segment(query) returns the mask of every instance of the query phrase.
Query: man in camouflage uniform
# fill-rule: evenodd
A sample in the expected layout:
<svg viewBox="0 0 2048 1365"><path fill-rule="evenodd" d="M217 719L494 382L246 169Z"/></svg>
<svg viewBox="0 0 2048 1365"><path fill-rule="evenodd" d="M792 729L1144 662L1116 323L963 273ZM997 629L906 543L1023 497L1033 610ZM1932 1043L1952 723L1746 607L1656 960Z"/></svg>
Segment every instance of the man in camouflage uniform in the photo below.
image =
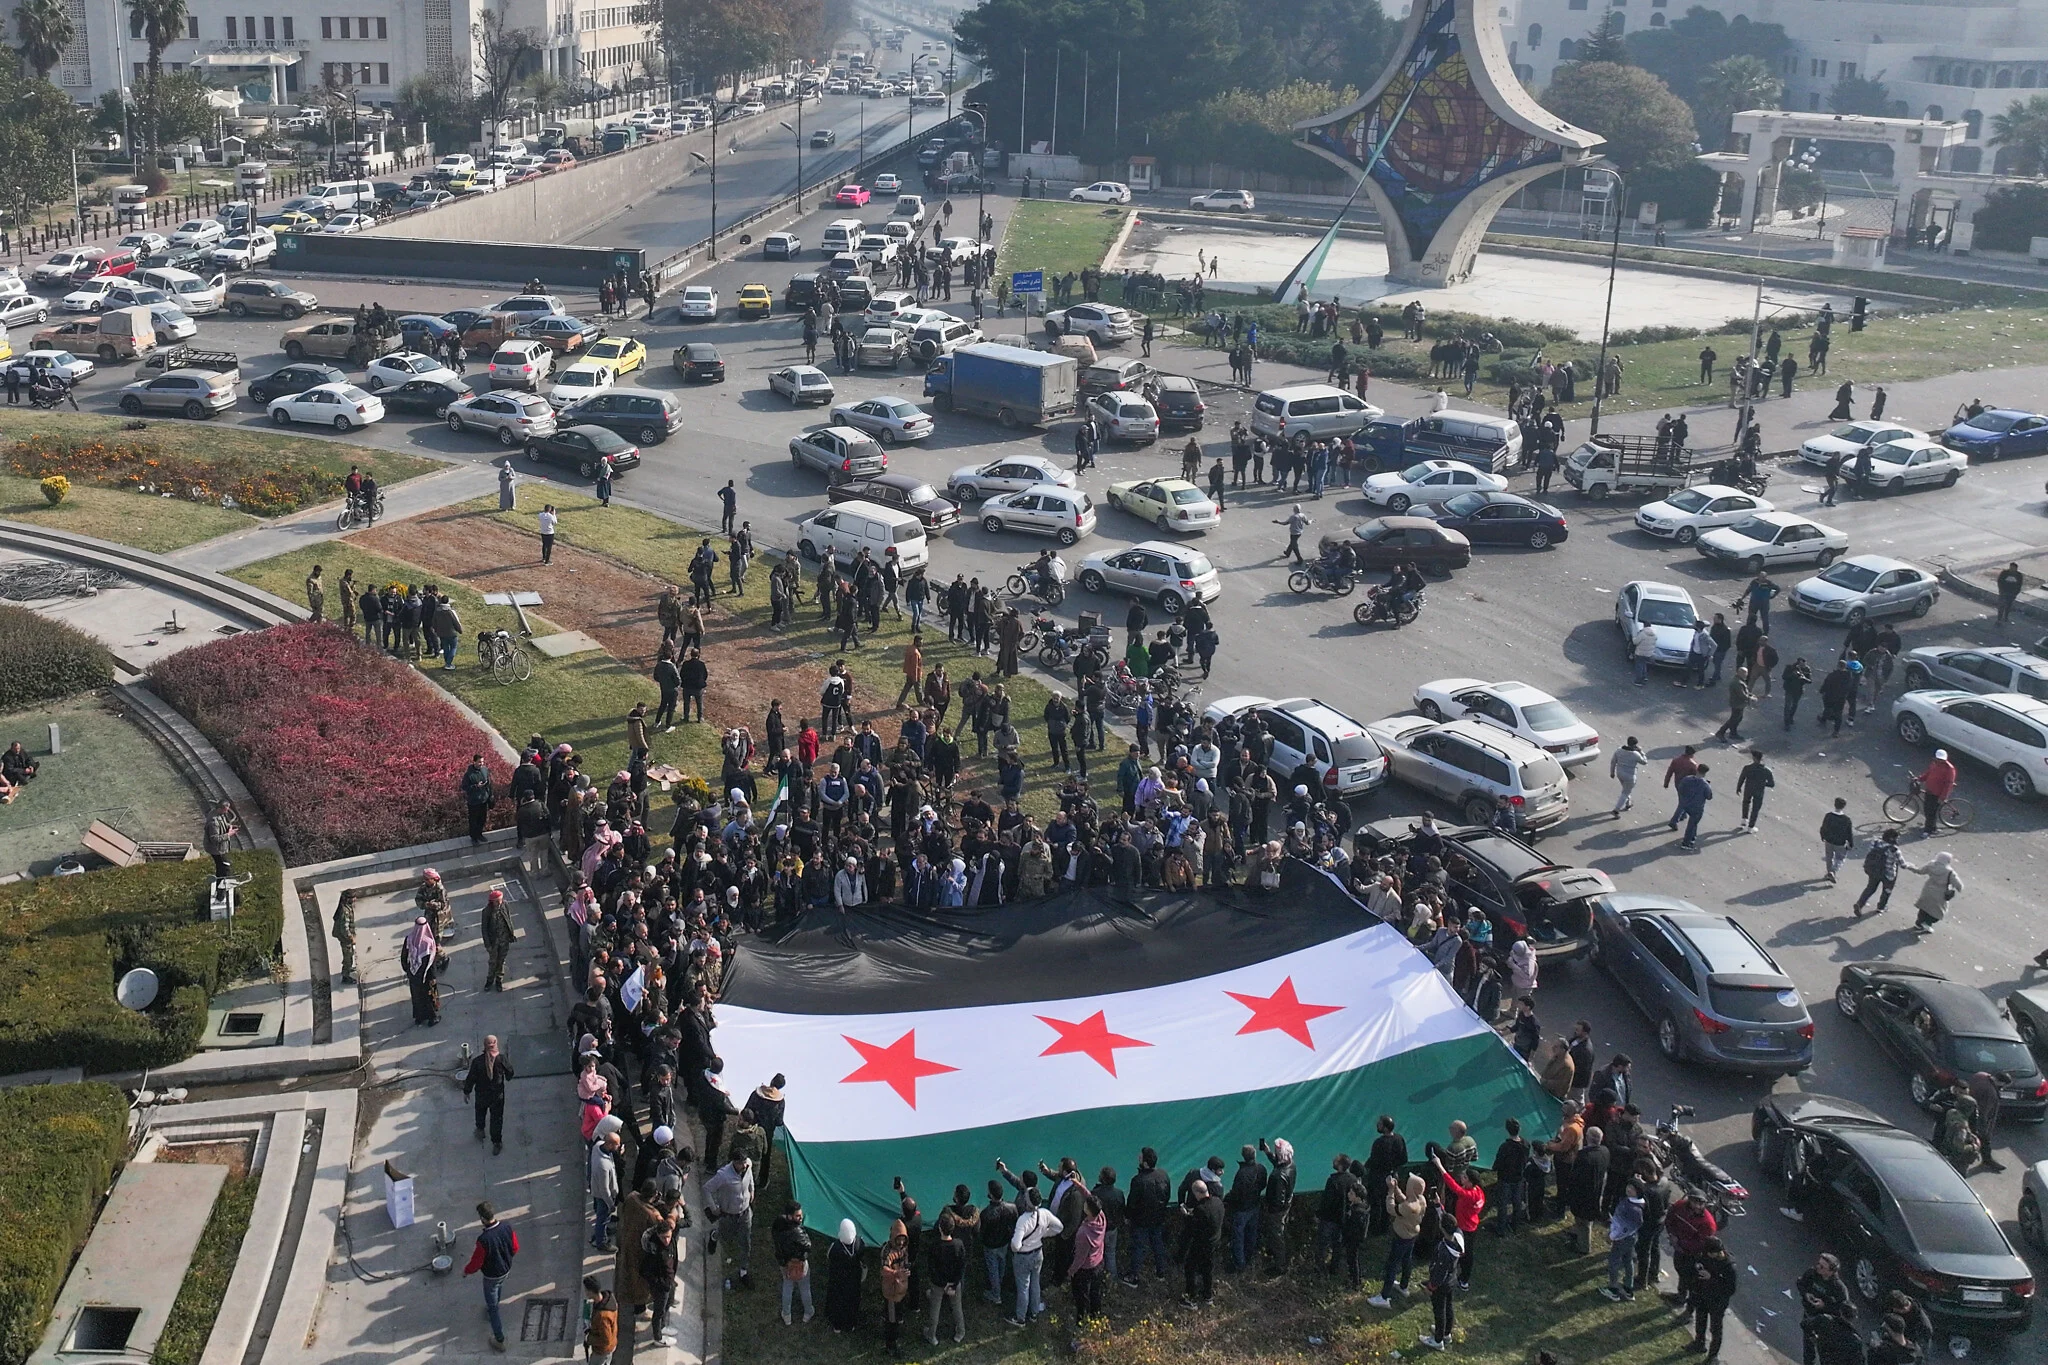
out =
<svg viewBox="0 0 2048 1365"><path fill-rule="evenodd" d="M341 983L347 985L356 983L356 966L355 957L356 935L355 908L356 892L351 888L341 893L333 915L331 934L339 946L341 965Z"/></svg>
<svg viewBox="0 0 2048 1365"><path fill-rule="evenodd" d="M454 934L454 918L448 895L439 873L433 868L424 869L421 882L416 890L415 903L417 913L428 917L434 928L437 942L444 945L452 941Z"/></svg>
<svg viewBox="0 0 2048 1365"><path fill-rule="evenodd" d="M482 939L488 958L488 969L484 989L502 991L505 960L516 938L516 933L503 890L494 888L489 894L483 914Z"/></svg>

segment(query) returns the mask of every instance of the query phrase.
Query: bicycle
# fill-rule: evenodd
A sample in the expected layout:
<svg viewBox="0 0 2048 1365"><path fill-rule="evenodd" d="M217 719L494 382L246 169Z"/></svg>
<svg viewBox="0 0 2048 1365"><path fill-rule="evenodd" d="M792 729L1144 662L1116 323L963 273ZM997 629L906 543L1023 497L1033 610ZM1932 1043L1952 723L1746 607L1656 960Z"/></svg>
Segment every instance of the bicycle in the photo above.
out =
<svg viewBox="0 0 2048 1365"><path fill-rule="evenodd" d="M1917 778L1909 786L1908 791L1887 796L1882 807L1886 819L1900 824L1910 823L1924 816L1927 793ZM1954 830L1966 829L1972 822L1976 813L1974 805L1966 799L1952 795L1943 800L1938 815L1940 826Z"/></svg>
<svg viewBox="0 0 2048 1365"><path fill-rule="evenodd" d="M489 670L494 680L502 685L528 681L534 672L531 657L513 638L507 630L481 631L476 639L480 666Z"/></svg>

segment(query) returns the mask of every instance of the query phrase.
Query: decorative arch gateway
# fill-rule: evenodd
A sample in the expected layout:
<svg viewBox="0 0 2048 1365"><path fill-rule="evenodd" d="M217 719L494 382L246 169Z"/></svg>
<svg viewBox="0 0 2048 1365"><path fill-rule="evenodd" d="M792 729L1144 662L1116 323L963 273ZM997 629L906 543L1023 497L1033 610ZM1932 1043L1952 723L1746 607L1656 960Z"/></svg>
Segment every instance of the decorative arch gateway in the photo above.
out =
<svg viewBox="0 0 2048 1365"><path fill-rule="evenodd" d="M1385 225L1392 281L1437 288L1461 282L1470 275L1485 230L1502 204L1522 187L1565 166L1581 163L1605 143L1602 137L1564 122L1538 105L1515 78L1494 5L1471 0L1417 0L1410 13L1399 55L1365 96L1343 110L1295 125L1299 143L1357 176ZM1288 280L1289 289L1304 275L1299 269ZM1320 265L1321 247L1310 255Z"/></svg>

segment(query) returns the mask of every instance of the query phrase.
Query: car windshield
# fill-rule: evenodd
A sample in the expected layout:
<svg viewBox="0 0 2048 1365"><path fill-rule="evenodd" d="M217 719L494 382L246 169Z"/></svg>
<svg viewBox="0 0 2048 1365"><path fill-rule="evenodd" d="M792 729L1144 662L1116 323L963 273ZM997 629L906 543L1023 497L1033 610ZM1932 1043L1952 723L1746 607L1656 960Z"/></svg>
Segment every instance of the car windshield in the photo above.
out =
<svg viewBox="0 0 2048 1365"><path fill-rule="evenodd" d="M1951 1037L1949 1050L1951 1060L1958 1069L1968 1073L2008 1071L2016 1075L2032 1075L2036 1069L2027 1045L2015 1039L2004 1039L1970 1036Z"/></svg>
<svg viewBox="0 0 2048 1365"><path fill-rule="evenodd" d="M897 399L888 401L887 408L892 416L903 419L913 418L922 415L922 410L906 400Z"/></svg>
<svg viewBox="0 0 2048 1365"><path fill-rule="evenodd" d="M1904 464L1916 452L1914 447L1901 443L1890 443L1871 450L1872 461L1896 464Z"/></svg>
<svg viewBox="0 0 2048 1365"><path fill-rule="evenodd" d="M1539 731L1552 731L1576 727L1581 723L1572 711L1562 703L1553 700L1523 706L1524 719L1530 728Z"/></svg>
<svg viewBox="0 0 2048 1365"><path fill-rule="evenodd" d="M1899 1203L1900 1212L1915 1247L1922 1253L2011 1257L2012 1251L1999 1229L1980 1204L1973 1202L1944 1203L1910 1201Z"/></svg>
<svg viewBox="0 0 2048 1365"><path fill-rule="evenodd" d="M1867 441L1869 434L1869 429L1858 425L1848 425L1837 429L1831 433L1833 438L1859 444Z"/></svg>
<svg viewBox="0 0 2048 1365"><path fill-rule="evenodd" d="M1851 562L1844 562L1836 565L1820 576L1820 581L1858 593L1867 591L1878 577L1878 570Z"/></svg>
<svg viewBox="0 0 2048 1365"><path fill-rule="evenodd" d="M1444 511L1455 517L1468 517L1474 515L1487 504L1487 499L1481 494L1468 492L1459 495L1443 503Z"/></svg>
<svg viewBox="0 0 2048 1365"><path fill-rule="evenodd" d="M1334 761L1339 764L1366 762L1377 758L1380 753L1378 746L1369 736L1361 733L1338 739L1333 744Z"/></svg>
<svg viewBox="0 0 2048 1365"><path fill-rule="evenodd" d="M1708 988L1709 1002L1715 1012L1724 1017L1749 1022L1772 1024L1802 1023L1807 1015L1798 992L1788 987L1770 986L1764 987L1727 985L1710 981Z"/></svg>
<svg viewBox="0 0 2048 1365"><path fill-rule="evenodd" d="M1967 421L1966 425L1979 430L1996 433L2001 433L2011 430L2018 420L2016 417L1992 412L1985 412Z"/></svg>
<svg viewBox="0 0 2048 1365"><path fill-rule="evenodd" d="M352 385L344 385L338 391L341 397L346 401L354 403L361 403L367 401L370 396L367 392Z"/></svg>
<svg viewBox="0 0 2048 1365"><path fill-rule="evenodd" d="M1213 566L1206 556L1196 554L1175 563L1176 572L1184 579L1198 578L1213 571Z"/></svg>
<svg viewBox="0 0 2048 1365"><path fill-rule="evenodd" d="M1736 524L1731 528L1734 534L1763 543L1770 543L1774 541L1779 528L1770 523L1759 518L1752 517Z"/></svg>
<svg viewBox="0 0 2048 1365"><path fill-rule="evenodd" d="M904 491L903 495L906 501L912 503L930 502L938 500L938 495L933 487L928 484L919 484Z"/></svg>
<svg viewBox="0 0 2048 1365"><path fill-rule="evenodd" d="M1704 511L1713 499L1709 496L1696 489L1685 489L1674 494L1666 500L1666 505L1681 512L1696 513Z"/></svg>
<svg viewBox="0 0 2048 1365"><path fill-rule="evenodd" d="M1642 602L1638 612L1638 619L1641 623L1656 626L1690 627L1697 618L1694 610L1689 603L1660 598L1647 598Z"/></svg>
<svg viewBox="0 0 2048 1365"><path fill-rule="evenodd" d="M1402 471L1400 477L1402 481L1409 483L1416 483L1433 472L1430 465L1424 461Z"/></svg>
<svg viewBox="0 0 2048 1365"><path fill-rule="evenodd" d="M830 387L829 377L821 373L812 372L800 375L799 379L802 387Z"/></svg>
<svg viewBox="0 0 2048 1365"><path fill-rule="evenodd" d="M580 371L570 370L561 374L557 383L568 387L595 386L600 382L600 375L593 371Z"/></svg>

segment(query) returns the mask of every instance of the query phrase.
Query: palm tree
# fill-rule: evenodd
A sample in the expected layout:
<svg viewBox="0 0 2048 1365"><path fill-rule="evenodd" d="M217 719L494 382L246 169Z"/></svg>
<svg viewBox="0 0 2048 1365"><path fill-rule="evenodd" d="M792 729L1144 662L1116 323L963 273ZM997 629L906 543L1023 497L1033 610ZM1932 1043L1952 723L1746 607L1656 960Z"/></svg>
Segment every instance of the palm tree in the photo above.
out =
<svg viewBox="0 0 2048 1365"><path fill-rule="evenodd" d="M1760 57L1745 54L1730 57L1714 63L1702 75L1697 85L1695 111L1702 142L1711 150L1719 150L1729 131L1731 116L1738 111L1778 108L1783 94L1783 83Z"/></svg>
<svg viewBox="0 0 2048 1365"><path fill-rule="evenodd" d="M2036 95L1993 116L1989 144L2010 151L2009 173L2024 176L2040 175L2048 170L2048 96Z"/></svg>
<svg viewBox="0 0 2048 1365"><path fill-rule="evenodd" d="M39 80L46 80L75 36L75 30L65 0L23 0L13 10L22 57L35 71Z"/></svg>
<svg viewBox="0 0 2048 1365"><path fill-rule="evenodd" d="M188 14L186 0L125 0L148 51L140 102L143 115L142 141L146 158L138 177L155 190L162 178L156 163L159 145L156 90L162 75L162 55L169 45L186 35Z"/></svg>

